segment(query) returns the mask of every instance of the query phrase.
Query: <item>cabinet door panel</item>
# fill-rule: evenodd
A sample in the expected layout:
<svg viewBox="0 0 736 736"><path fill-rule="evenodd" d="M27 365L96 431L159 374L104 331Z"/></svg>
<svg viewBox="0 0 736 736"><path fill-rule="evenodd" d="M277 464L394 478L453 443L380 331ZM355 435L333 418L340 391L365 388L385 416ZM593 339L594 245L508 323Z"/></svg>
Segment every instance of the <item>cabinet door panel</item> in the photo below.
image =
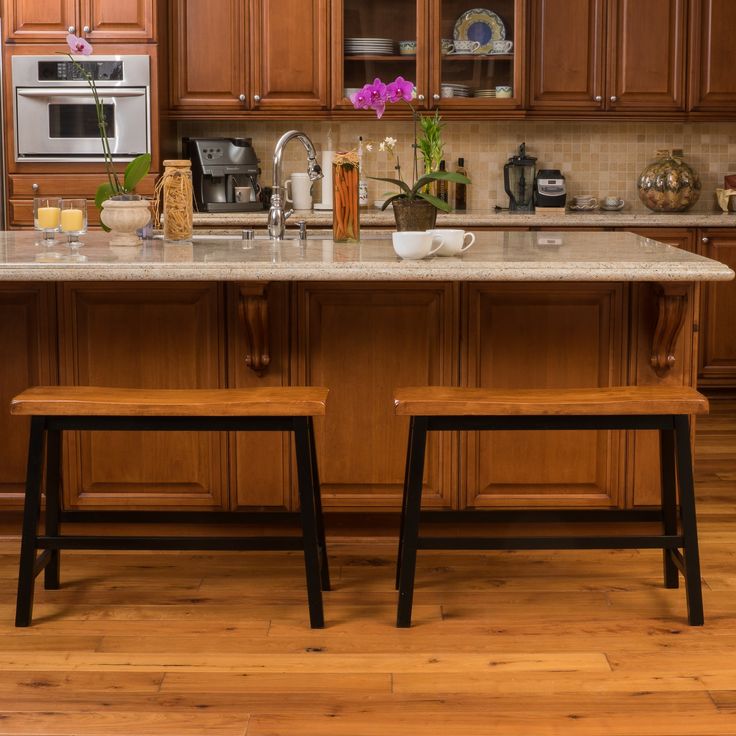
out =
<svg viewBox="0 0 736 736"><path fill-rule="evenodd" d="M734 28L736 28L736 3L732 0L699 0L691 2L691 14L690 109L699 110L719 110L732 113L736 102L736 75L734 71Z"/></svg>
<svg viewBox="0 0 736 736"><path fill-rule="evenodd" d="M243 105L238 96L245 93L245 52L247 31L243 0L174 0L171 14L170 33L172 41L170 70L171 75L172 107L177 108L210 108L242 110Z"/></svg>
<svg viewBox="0 0 736 736"><path fill-rule="evenodd" d="M620 285L561 286L537 285L472 284L468 288L467 386L489 388L552 388L620 385L623 378L623 331L624 288ZM623 461L621 432L464 432L461 457L468 459L461 473L461 491L468 506L549 505L609 506L621 500L623 479L619 471Z"/></svg>
<svg viewBox="0 0 736 736"><path fill-rule="evenodd" d="M228 365L229 385L239 388L288 386L290 377L289 360L288 284L282 282L269 284L233 284L227 286L228 318ZM231 509L253 509L258 507L289 510L292 506L291 483L291 433L263 432L234 433L230 438L231 452ZM248 356L266 351L269 357L268 365L261 371L255 371L247 365Z"/></svg>
<svg viewBox="0 0 736 736"><path fill-rule="evenodd" d="M639 228L628 230L632 233L691 252L695 251L695 241L694 232L686 229L678 228Z"/></svg>
<svg viewBox="0 0 736 736"><path fill-rule="evenodd" d="M685 0L649 0L643 4L640 0L612 0L610 4L607 103L611 110L654 110L675 111L684 109L685 27Z"/></svg>
<svg viewBox="0 0 736 736"><path fill-rule="evenodd" d="M604 60L603 21L603 0L532 0L530 49L531 57L530 107L538 109L550 108L561 109L601 109L604 102L594 99L603 95L603 64Z"/></svg>
<svg viewBox="0 0 736 736"><path fill-rule="evenodd" d="M454 287L450 285L312 284L298 287L298 383L330 387L326 417L315 422L324 504L329 507L397 508L401 504L409 420L393 415L393 389L400 386L453 385L457 370L457 351L455 331ZM454 501L453 493L456 488L453 452L455 438L448 432L429 436L424 491L424 505L449 507Z"/></svg>
<svg viewBox="0 0 736 736"><path fill-rule="evenodd" d="M3 4L5 15L3 23L6 38L16 41L45 42L51 42L62 41L68 32L68 28L76 25L76 0L9 0Z"/></svg>
<svg viewBox="0 0 736 736"><path fill-rule="evenodd" d="M188 285L160 284L150 285L124 284L86 285L65 284L62 288L61 324L62 384L163 388L214 388L224 385L222 318L220 307L221 290L216 284ZM226 438L220 433L169 432L70 432L65 448L64 501L70 507L121 507L128 508L177 507L220 508L224 506Z"/></svg>
<svg viewBox="0 0 736 736"><path fill-rule="evenodd" d="M709 282L702 284L702 298L699 368L699 385L732 387L736 386L736 328L734 320L736 313L736 281L727 282ZM707 242L700 242L699 249L700 254L726 264L732 269L736 269L736 236L730 233L720 233L706 232Z"/></svg>
<svg viewBox="0 0 736 736"><path fill-rule="evenodd" d="M252 56L253 80L251 86L255 106L259 109L282 108L327 108L327 102L329 50L328 45L328 19L327 0L252 0ZM255 95L261 98L255 103Z"/></svg>
<svg viewBox="0 0 736 736"><path fill-rule="evenodd" d="M27 387L57 383L55 352L55 325L53 315L54 285L24 284L5 284L0 287L0 353L3 357L0 380L0 435L3 444L0 453L0 506L21 505L24 494L28 440L30 422L28 418L11 416L8 410L11 399Z"/></svg>
<svg viewBox="0 0 736 736"><path fill-rule="evenodd" d="M82 0L82 17L84 22L91 30L84 35L92 42L109 41L122 42L126 41L137 42L151 41L155 39L154 25L155 21L155 12L154 0Z"/></svg>

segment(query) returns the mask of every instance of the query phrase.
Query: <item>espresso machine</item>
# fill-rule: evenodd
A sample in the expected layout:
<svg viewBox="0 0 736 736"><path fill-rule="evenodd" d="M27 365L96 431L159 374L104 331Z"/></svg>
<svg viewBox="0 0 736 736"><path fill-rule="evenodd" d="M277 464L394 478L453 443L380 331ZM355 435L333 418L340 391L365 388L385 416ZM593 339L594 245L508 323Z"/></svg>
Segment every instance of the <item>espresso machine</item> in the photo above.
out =
<svg viewBox="0 0 736 736"><path fill-rule="evenodd" d="M260 191L258 180L260 172L259 163L250 138L183 138L182 143L183 156L191 160L195 204L198 211L214 213L256 211L263 210L264 206L259 197Z"/></svg>
<svg viewBox="0 0 736 736"><path fill-rule="evenodd" d="M504 187L509 199L509 212L534 212L535 167L537 158L527 155L524 142L519 147L517 154L509 158L504 167Z"/></svg>

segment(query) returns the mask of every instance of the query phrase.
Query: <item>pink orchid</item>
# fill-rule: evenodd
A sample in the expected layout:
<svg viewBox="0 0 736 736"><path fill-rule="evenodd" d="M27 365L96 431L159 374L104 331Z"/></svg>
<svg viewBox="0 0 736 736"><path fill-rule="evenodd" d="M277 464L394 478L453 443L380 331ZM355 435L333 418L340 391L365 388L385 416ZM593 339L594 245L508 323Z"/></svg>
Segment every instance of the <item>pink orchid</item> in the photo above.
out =
<svg viewBox="0 0 736 736"><path fill-rule="evenodd" d="M387 98L387 85L382 82L379 78L375 78L373 83L365 86L364 90L368 92L370 96L370 108L376 111L377 118L381 118L385 109Z"/></svg>
<svg viewBox="0 0 736 736"><path fill-rule="evenodd" d="M406 81L403 77L399 76L393 81L389 83L386 87L388 102L395 103L402 101L411 102L414 94L414 85L410 82Z"/></svg>
<svg viewBox="0 0 736 736"><path fill-rule="evenodd" d="M362 89L350 96L350 99L355 109L359 109L366 110L370 108L370 103L371 99L369 90L368 89L369 85L365 85Z"/></svg>
<svg viewBox="0 0 736 736"><path fill-rule="evenodd" d="M88 56L92 54L93 50L92 46L84 39L76 36L70 33L67 36L66 40L72 54L83 55Z"/></svg>

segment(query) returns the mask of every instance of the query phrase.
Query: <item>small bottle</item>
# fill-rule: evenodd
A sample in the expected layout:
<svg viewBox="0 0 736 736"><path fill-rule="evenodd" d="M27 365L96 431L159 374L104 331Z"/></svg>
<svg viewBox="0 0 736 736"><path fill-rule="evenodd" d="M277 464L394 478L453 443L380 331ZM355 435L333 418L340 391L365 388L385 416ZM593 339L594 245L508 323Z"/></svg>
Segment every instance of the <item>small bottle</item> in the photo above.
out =
<svg viewBox="0 0 736 736"><path fill-rule="evenodd" d="M455 183L454 208L457 211L465 211L467 208L467 185L462 183ZM460 157L458 161L456 172L457 173L467 177L467 171L464 166L464 158Z"/></svg>
<svg viewBox="0 0 736 736"><path fill-rule="evenodd" d="M449 185L448 181L444 180L437 180L437 197L445 202L449 203ZM444 160L440 160L439 171L444 173L446 170L446 165Z"/></svg>

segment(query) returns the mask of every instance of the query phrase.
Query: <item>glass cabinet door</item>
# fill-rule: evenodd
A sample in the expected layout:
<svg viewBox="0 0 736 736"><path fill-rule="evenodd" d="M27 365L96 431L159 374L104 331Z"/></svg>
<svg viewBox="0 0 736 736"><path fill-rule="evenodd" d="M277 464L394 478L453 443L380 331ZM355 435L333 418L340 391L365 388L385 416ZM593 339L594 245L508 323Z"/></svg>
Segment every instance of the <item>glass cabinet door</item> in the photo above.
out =
<svg viewBox="0 0 736 736"><path fill-rule="evenodd" d="M518 45L523 37L522 0L486 0L482 9L476 0L434 0L432 99L435 104L444 108L517 107L521 101L520 87L522 50Z"/></svg>
<svg viewBox="0 0 736 736"><path fill-rule="evenodd" d="M427 100L427 67L428 47L425 0L339 0L333 3L333 67L334 71L333 106L339 108L351 107L349 96L377 78L388 83L399 76L416 84L420 107ZM407 113L405 106L396 106L395 112ZM392 105L386 109L386 114L392 114Z"/></svg>

